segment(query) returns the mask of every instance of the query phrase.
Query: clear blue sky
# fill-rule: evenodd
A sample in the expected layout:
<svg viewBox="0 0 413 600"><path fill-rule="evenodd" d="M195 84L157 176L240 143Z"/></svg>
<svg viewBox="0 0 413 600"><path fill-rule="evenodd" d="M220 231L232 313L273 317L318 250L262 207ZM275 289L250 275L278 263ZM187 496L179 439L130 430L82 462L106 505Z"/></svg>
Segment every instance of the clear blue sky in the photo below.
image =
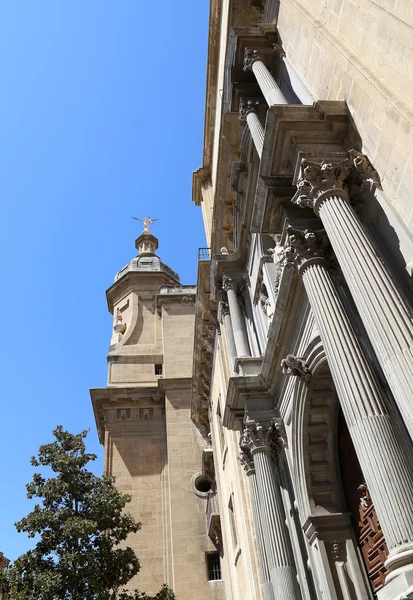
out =
<svg viewBox="0 0 413 600"><path fill-rule="evenodd" d="M135 255L134 242L142 227L131 216L160 218L153 229L160 241L159 256L180 273L183 284L196 282L197 247L205 245L200 211L191 201L191 172L201 165L202 155L208 14L209 0L115 0L14 0L0 3L0 105L1 291L0 295L3 337L0 350L1 386L0 451L2 471L0 502L0 550L12 560L31 546L25 535L16 533L13 524L30 510L25 488L33 473L28 461L41 444L52 440L51 430L59 423L74 433L90 427L89 450L99 452L98 473L102 468L102 450L98 443L88 389L106 385L106 359L112 324L106 305L105 292L116 272Z"/></svg>

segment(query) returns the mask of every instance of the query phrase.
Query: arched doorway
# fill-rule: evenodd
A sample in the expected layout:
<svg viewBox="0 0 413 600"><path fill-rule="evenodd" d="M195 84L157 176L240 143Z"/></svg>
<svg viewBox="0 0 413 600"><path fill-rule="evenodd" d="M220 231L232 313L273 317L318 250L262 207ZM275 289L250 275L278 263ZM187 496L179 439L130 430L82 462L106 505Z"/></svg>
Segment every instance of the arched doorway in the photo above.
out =
<svg viewBox="0 0 413 600"><path fill-rule="evenodd" d="M294 463L293 476L302 527L309 542L312 568L317 584L319 597L358 600L373 597L383 585L385 575L384 562L387 556L387 550L374 508L365 486L363 475L344 419L321 341L318 337L311 343L303 357L313 374L309 383L297 380L292 418L292 450Z"/></svg>
<svg viewBox="0 0 413 600"><path fill-rule="evenodd" d="M384 565L388 555L388 549L368 490L358 460L343 414L340 408L338 422L338 443L340 468L346 502L351 514L357 540L361 550L368 577L374 594L378 592L384 585L387 571Z"/></svg>

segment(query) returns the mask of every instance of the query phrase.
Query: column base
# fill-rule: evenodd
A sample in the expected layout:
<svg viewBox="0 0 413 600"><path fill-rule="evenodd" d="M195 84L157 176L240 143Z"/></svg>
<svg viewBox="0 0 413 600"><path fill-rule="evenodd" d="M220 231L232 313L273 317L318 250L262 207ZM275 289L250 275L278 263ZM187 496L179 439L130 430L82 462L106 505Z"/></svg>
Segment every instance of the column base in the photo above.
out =
<svg viewBox="0 0 413 600"><path fill-rule="evenodd" d="M406 549L388 557L385 563L385 567L389 570L389 572L386 578L386 585L401 575L405 573L412 573L413 577L413 549L410 544Z"/></svg>
<svg viewBox="0 0 413 600"><path fill-rule="evenodd" d="M405 600L409 599L413 599L413 571L401 573L389 582L377 593L378 600L398 600L402 598Z"/></svg>
<svg viewBox="0 0 413 600"><path fill-rule="evenodd" d="M266 582L268 583L264 583L263 587L264 591L264 599L267 600L275 600L272 583L270 582Z"/></svg>

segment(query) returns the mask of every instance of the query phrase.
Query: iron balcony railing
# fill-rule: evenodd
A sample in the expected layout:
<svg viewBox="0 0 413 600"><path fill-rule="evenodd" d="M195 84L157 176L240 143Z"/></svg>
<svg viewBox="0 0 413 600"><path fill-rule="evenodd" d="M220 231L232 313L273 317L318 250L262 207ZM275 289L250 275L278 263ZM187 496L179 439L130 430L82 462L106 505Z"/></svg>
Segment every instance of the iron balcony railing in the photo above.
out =
<svg viewBox="0 0 413 600"><path fill-rule="evenodd" d="M212 249L208 248L199 248L198 251L198 260L201 261L205 261L210 260L211 256L210 251Z"/></svg>

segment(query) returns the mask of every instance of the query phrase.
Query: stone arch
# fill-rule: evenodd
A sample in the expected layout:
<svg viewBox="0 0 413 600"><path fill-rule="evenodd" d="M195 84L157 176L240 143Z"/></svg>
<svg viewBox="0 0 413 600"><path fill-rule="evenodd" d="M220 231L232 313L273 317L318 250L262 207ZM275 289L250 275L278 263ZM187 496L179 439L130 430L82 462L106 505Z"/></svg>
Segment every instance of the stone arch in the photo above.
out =
<svg viewBox="0 0 413 600"><path fill-rule="evenodd" d="M344 496L339 462L338 441L338 420L340 412L340 405L320 337L316 337L310 343L302 356L309 368L312 375L308 383L296 378L292 419L292 452L294 485L301 525L311 548L310 555L317 586L325 598L347 597L353 600L371 598L370 587Z"/></svg>
<svg viewBox="0 0 413 600"><path fill-rule="evenodd" d="M312 516L342 512L346 508L342 491L337 449L337 423L339 411L339 402L321 341L318 336L310 343L302 357L308 365L312 376L308 384L298 378L296 382L292 420L292 443L295 486L300 517L302 523Z"/></svg>

